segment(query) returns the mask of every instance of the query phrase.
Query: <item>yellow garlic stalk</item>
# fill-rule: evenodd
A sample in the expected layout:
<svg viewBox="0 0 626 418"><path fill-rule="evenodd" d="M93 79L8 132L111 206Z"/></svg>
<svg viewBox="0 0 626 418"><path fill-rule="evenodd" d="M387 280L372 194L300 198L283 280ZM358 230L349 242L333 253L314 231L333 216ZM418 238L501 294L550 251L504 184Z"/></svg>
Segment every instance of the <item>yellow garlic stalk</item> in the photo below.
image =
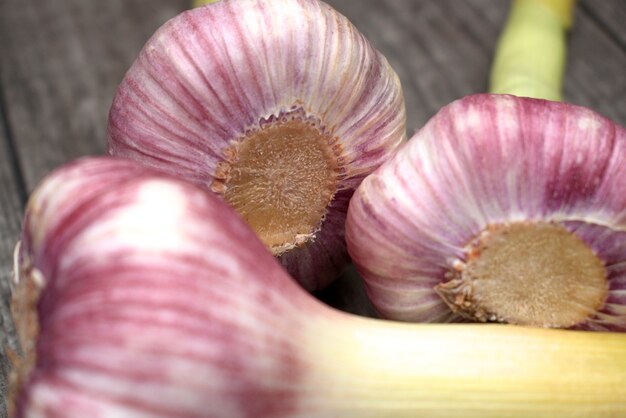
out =
<svg viewBox="0 0 626 418"><path fill-rule="evenodd" d="M512 8L504 30L499 40L497 51L491 71L490 92L500 94L509 94L557 101L561 101L561 87L566 55L566 30L571 27L574 0L516 0L510 3Z"/></svg>
<svg viewBox="0 0 626 418"><path fill-rule="evenodd" d="M194 0L193 3L193 7L198 7L209 4L214 3L221 0Z"/></svg>

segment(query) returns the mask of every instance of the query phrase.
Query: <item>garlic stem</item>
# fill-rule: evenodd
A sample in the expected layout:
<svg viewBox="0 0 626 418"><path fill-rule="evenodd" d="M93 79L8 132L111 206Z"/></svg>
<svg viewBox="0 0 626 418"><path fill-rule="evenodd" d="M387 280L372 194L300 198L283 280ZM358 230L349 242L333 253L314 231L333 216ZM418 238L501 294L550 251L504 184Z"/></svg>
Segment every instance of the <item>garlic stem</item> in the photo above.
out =
<svg viewBox="0 0 626 418"><path fill-rule="evenodd" d="M513 0L509 17L497 47L491 73L490 92L494 93L539 98L557 101L561 101L561 88L566 56L566 31L571 25L574 0Z"/></svg>
<svg viewBox="0 0 626 418"><path fill-rule="evenodd" d="M315 402L330 404L326 407L336 413L324 416L376 417L443 417L510 418L607 417L620 416L626 411L626 335L613 333L591 333L493 325L411 325L351 317L343 323L334 318L334 324L324 325L314 339L321 348L313 354L317 360L315 370L318 374Z"/></svg>
<svg viewBox="0 0 626 418"><path fill-rule="evenodd" d="M193 6L191 7L199 7L219 1L220 0L194 0L193 2Z"/></svg>

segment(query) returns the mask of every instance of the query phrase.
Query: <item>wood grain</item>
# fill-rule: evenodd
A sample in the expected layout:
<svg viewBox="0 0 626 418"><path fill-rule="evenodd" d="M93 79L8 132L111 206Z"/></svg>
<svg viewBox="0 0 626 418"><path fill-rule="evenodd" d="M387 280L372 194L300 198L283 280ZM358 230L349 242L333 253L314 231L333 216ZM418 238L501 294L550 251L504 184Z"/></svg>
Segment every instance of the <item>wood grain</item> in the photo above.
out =
<svg viewBox="0 0 626 418"><path fill-rule="evenodd" d="M599 27L606 35L612 39L612 43L617 44L622 50L626 50L626 32L625 28L626 20L626 3L622 0L579 0L578 9L584 13L584 20L589 20Z"/></svg>
<svg viewBox="0 0 626 418"><path fill-rule="evenodd" d="M104 149L106 118L115 88L150 34L166 20L185 8L187 2L183 0L84 1L80 0L57 0L52 2L33 0L3 0L0 16L0 39L2 43L2 69L0 81L4 89L8 121L12 130L27 189L32 190L36 183L54 167L79 156L102 153Z"/></svg>
<svg viewBox="0 0 626 418"><path fill-rule="evenodd" d="M12 275L13 259L13 250L18 238L19 234L23 201L25 196L14 160L14 153L9 140L9 131L4 119L4 104L0 102L0 394L4 394L6 378L8 371L8 365L3 359L4 347L9 347L14 350L18 348L15 342L15 333L9 308L10 296L10 283ZM0 418L5 413L4 396L0 396Z"/></svg>
<svg viewBox="0 0 626 418"><path fill-rule="evenodd" d="M564 100L573 103L588 107L612 119L623 126L626 126L626 49L615 42L612 33L605 26L590 18L583 7L577 9L573 28L569 38L567 63L564 82ZM594 5L614 3L615 15L619 15L617 8L626 14L626 2L611 0L593 2ZM621 33L626 36L626 27L622 26ZM618 3L622 5L621 9L617 7Z"/></svg>

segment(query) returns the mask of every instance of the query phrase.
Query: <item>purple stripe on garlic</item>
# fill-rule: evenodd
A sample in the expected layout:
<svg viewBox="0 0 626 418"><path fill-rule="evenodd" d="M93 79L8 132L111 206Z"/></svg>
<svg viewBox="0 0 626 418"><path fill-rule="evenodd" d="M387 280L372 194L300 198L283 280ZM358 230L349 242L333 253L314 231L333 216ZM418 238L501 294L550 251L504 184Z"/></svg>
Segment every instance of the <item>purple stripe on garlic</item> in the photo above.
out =
<svg viewBox="0 0 626 418"><path fill-rule="evenodd" d="M546 320L531 320L524 324L600 330L626 330L626 316L624 291L626 251L626 130L592 111L577 106L534 99L484 94L466 97L445 107L424 126L395 157L372 175L360 186L351 203L346 230L350 253L364 278L373 303L385 317L411 321L451 321L467 319L518 323L516 319L483 309L489 297L479 291L491 279L484 276L506 274L497 266L484 270L476 264L483 253L497 258L516 253L539 252L510 274L519 280L540 262L541 254L570 254L572 260L562 265L543 265L541 274L564 276L559 288L563 311L581 311L571 317L556 319L549 306L524 302L524 296L515 296L521 310L541 311ZM540 300L551 285L538 281L533 298ZM500 247L504 235L521 239L519 246ZM585 304L576 300L588 290L588 285L596 288ZM564 282L582 280L569 289ZM479 245L479 236L493 236ZM464 304L470 312L451 304ZM533 229L525 243L527 227ZM537 247L543 241L554 243Z"/></svg>
<svg viewBox="0 0 626 418"><path fill-rule="evenodd" d="M399 80L387 62L347 20L326 4L312 0L235 0L222 2L184 12L161 27L147 43L119 87L110 112L108 132L110 153L135 160L218 192L248 220L264 242L304 287L310 290L322 288L335 277L348 260L343 233L349 195L365 177L387 159L405 138L405 111ZM315 141L290 151L287 144L309 134L316 135ZM281 133L298 121L311 126L304 131L292 133ZM257 137L252 157L243 155L240 148ZM319 169L317 164L308 165L314 158L328 168ZM261 222L250 220L251 216L261 217ZM321 178L312 183L307 180L317 176Z"/></svg>

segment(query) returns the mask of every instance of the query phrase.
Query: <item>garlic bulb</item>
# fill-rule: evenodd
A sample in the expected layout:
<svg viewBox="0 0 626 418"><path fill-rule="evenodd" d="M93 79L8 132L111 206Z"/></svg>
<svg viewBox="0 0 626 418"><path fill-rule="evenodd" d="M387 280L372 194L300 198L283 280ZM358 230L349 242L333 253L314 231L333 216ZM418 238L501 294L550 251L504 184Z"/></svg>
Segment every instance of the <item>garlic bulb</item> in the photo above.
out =
<svg viewBox="0 0 626 418"><path fill-rule="evenodd" d="M228 418L265 417L478 417L614 417L626 414L626 334L588 333L501 326L401 324L352 316L326 307L298 287L237 214L211 193L119 158L88 158L67 165L48 177L29 199L18 257L15 314L23 342L27 357L14 371L11 417Z"/></svg>
<svg viewBox="0 0 626 418"><path fill-rule="evenodd" d="M28 204L19 256L16 319L24 348L37 335L36 354L31 346L30 358L20 369L24 383L16 405L18 417L216 417L261 416L279 408L289 408L290 389L284 380L297 374L299 365L292 353L297 347L298 328L307 319L297 314L301 307L288 305L283 299L296 289L270 255L245 224L218 199L186 182L172 180L127 160L94 158L80 160L56 171L37 189ZM285 319L283 324L264 325L255 318L274 315ZM33 290L40 294L35 319L28 305ZM262 276L264 283L242 283L251 270ZM210 276L220 277L222 284L206 279Z"/></svg>
<svg viewBox="0 0 626 418"><path fill-rule="evenodd" d="M108 129L109 151L112 155L127 157L185 179L217 193L240 213L292 275L308 290L321 288L334 278L347 262L344 238L344 224L349 198L362 179L381 164L405 138L405 110L399 80L387 62L346 19L326 4L313 0L227 0L182 13L161 27L147 43L119 87L111 108Z"/></svg>
<svg viewBox="0 0 626 418"><path fill-rule="evenodd" d="M349 251L365 281L373 303L385 317L411 321L446 321L465 320L506 322L547 327L576 328L590 330L626 330L626 130L592 111L574 105L513 96L484 94L466 97L443 108L410 140L405 148L364 182L353 197L346 226Z"/></svg>

